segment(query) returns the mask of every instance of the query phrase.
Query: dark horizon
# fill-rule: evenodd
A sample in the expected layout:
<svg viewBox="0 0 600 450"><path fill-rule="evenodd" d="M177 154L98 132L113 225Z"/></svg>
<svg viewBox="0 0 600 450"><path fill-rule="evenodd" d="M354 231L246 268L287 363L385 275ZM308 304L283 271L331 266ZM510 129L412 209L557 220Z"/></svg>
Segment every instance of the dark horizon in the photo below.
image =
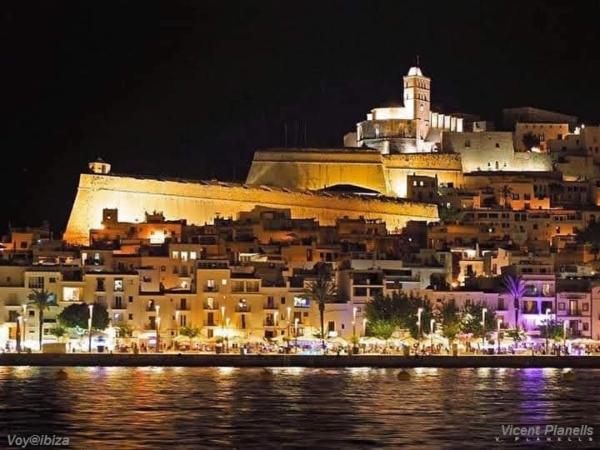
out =
<svg viewBox="0 0 600 450"><path fill-rule="evenodd" d="M373 108L391 101L401 102L402 78L418 57L424 74L432 78L432 106L496 119L503 107L531 106L577 116L583 123L598 124L600 93L596 86L600 63L597 57L598 29L594 22L600 10L597 1L555 6L542 1L497 3L474 1L421 5L405 2L356 3L336 1L296 5L267 2L252 4L241 2L144 2L123 1L99 5L76 2L13 4L5 10L2 20L4 39L3 75L7 91L3 102L6 127L4 189L6 203L0 224L36 226L46 218L58 234L63 232L76 191L79 174L87 169L87 163L99 156L112 163L114 172L187 178L244 179L255 149L285 145L285 123L288 129L287 142L316 147L342 146L342 139Z"/></svg>

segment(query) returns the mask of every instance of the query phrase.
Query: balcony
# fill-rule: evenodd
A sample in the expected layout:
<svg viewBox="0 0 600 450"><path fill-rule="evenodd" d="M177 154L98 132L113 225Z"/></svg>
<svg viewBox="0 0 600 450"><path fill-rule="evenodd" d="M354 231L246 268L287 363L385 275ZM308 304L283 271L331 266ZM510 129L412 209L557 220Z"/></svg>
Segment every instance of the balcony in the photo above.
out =
<svg viewBox="0 0 600 450"><path fill-rule="evenodd" d="M584 315L582 311L578 309L570 309L566 311L566 315L569 316L580 316Z"/></svg>
<svg viewBox="0 0 600 450"><path fill-rule="evenodd" d="M112 303L110 307L113 310L125 310L127 309L126 305L124 305L121 303Z"/></svg>
<svg viewBox="0 0 600 450"><path fill-rule="evenodd" d="M204 320L203 323L204 326L213 327L219 326L218 325L218 323L216 321L212 320Z"/></svg>
<svg viewBox="0 0 600 450"><path fill-rule="evenodd" d="M238 313L247 313L251 312L251 308L250 305L239 305L235 306L235 312Z"/></svg>
<svg viewBox="0 0 600 450"><path fill-rule="evenodd" d="M206 310L217 310L219 309L219 305L217 302L207 303L209 302L204 302L203 307Z"/></svg>
<svg viewBox="0 0 600 450"><path fill-rule="evenodd" d="M268 302L270 303L265 303L263 306L263 310L278 310L278 306L274 303Z"/></svg>
<svg viewBox="0 0 600 450"><path fill-rule="evenodd" d="M263 326L266 327L278 327L279 325L278 321L276 321L272 319L267 319L263 321Z"/></svg>
<svg viewBox="0 0 600 450"><path fill-rule="evenodd" d="M191 306L189 305L179 305L176 309L176 311L189 311L191 310Z"/></svg>
<svg viewBox="0 0 600 450"><path fill-rule="evenodd" d="M210 286L208 285L204 285L203 288L203 292L219 292L219 286L215 285Z"/></svg>

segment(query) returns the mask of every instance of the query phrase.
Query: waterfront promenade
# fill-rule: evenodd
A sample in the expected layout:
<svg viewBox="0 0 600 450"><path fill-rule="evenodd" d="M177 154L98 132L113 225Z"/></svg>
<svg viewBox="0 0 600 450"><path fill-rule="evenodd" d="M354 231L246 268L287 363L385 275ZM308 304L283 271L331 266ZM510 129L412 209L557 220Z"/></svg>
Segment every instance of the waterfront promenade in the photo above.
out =
<svg viewBox="0 0 600 450"><path fill-rule="evenodd" d="M116 366L129 367L142 366L169 367L301 367L320 368L349 368L362 367L385 368L411 368L426 367L449 368L595 368L600 368L600 356L515 356L511 355L489 356L430 356L416 357L376 355L338 356L306 355L249 355L177 354L147 353L141 354L71 353L59 354L43 353L0 353L0 366L54 366L58 367L71 366L93 367L97 366L110 367Z"/></svg>

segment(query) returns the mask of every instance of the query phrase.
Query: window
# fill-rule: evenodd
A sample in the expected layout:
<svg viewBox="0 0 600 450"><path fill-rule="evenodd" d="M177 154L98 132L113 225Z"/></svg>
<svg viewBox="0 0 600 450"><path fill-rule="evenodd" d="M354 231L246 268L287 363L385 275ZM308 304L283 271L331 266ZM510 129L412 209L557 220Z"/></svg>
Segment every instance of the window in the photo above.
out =
<svg viewBox="0 0 600 450"><path fill-rule="evenodd" d="M188 253L186 252L181 252L181 260L183 261L187 261L188 259Z"/></svg>
<svg viewBox="0 0 600 450"><path fill-rule="evenodd" d="M187 299L185 298L181 298L180 301L180 309L182 310L186 310L187 308Z"/></svg>
<svg viewBox="0 0 600 450"><path fill-rule="evenodd" d="M123 290L123 279L115 279L114 282L114 291L117 292L122 292Z"/></svg>
<svg viewBox="0 0 600 450"><path fill-rule="evenodd" d="M115 297L115 309L122 309L122 297L118 296L119 297Z"/></svg>
<svg viewBox="0 0 600 450"><path fill-rule="evenodd" d="M583 321L582 326L583 331L589 331L589 324L588 322L584 322Z"/></svg>
<svg viewBox="0 0 600 450"><path fill-rule="evenodd" d="M188 326L187 325L187 316L185 315L180 315L180 321L179 325L182 327Z"/></svg>
<svg viewBox="0 0 600 450"><path fill-rule="evenodd" d="M564 311L565 309L565 302L559 302L558 305L558 310L560 311Z"/></svg>
<svg viewBox="0 0 600 450"><path fill-rule="evenodd" d="M189 259L192 260L196 260L197 258L197 252L193 251L192 252L191 250Z"/></svg>
<svg viewBox="0 0 600 450"><path fill-rule="evenodd" d="M296 297L295 295L294 300L294 307L303 308L309 308L310 306L310 302L308 299L300 297Z"/></svg>
<svg viewBox="0 0 600 450"><path fill-rule="evenodd" d="M44 287L44 278L42 277L36 276L38 277L33 277L29 278L28 287L31 289L43 289Z"/></svg>
<svg viewBox="0 0 600 450"><path fill-rule="evenodd" d="M470 140L465 140L465 142L464 146L468 148L469 147L471 147L471 143Z"/></svg>
<svg viewBox="0 0 600 450"><path fill-rule="evenodd" d="M227 279L222 279L221 284L224 286L228 285L227 284Z"/></svg>
<svg viewBox="0 0 600 450"><path fill-rule="evenodd" d="M128 315L128 320L133 320L133 314L131 313L129 314Z"/></svg>
<svg viewBox="0 0 600 450"><path fill-rule="evenodd" d="M329 321L328 324L327 329L329 333L334 332L335 330L335 322L333 321Z"/></svg>
<svg viewBox="0 0 600 450"><path fill-rule="evenodd" d="M133 303L133 296L129 296L128 299L128 303Z"/></svg>
<svg viewBox="0 0 600 450"><path fill-rule="evenodd" d="M589 310L589 303L585 302L587 303L582 303L582 311L584 312L588 312Z"/></svg>
<svg viewBox="0 0 600 450"><path fill-rule="evenodd" d="M177 251L173 251L172 254L172 259L179 259L179 252Z"/></svg>
<svg viewBox="0 0 600 450"><path fill-rule="evenodd" d="M56 278L54 277L50 277L49 279L49 283L56 283Z"/></svg>
<svg viewBox="0 0 600 450"><path fill-rule="evenodd" d="M165 272L166 270L166 266L162 265L164 266L161 266L161 272Z"/></svg>

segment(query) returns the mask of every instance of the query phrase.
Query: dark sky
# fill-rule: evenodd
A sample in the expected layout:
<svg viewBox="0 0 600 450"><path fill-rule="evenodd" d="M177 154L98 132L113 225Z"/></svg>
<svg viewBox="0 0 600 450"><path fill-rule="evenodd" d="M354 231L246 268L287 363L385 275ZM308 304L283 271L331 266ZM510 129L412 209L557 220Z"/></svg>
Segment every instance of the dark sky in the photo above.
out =
<svg viewBox="0 0 600 450"><path fill-rule="evenodd" d="M600 44L597 20L600 15L598 1L554 2L563 6L547 6L545 1L308 1L304 2L280 1L106 1L63 1L15 2L3 6L1 28L2 126L2 190L5 205L0 216L0 227L7 223L36 225L47 218L58 232L63 231L76 190L78 176L92 158L100 156L112 163L116 172L196 178L244 178L256 148L284 145L284 123L288 124L288 145L304 143L304 128L308 146L341 146L343 134L352 130L371 108L402 98L402 79L418 53L424 74L432 78L432 101L447 111L473 112L492 119L504 106L534 106L576 115L588 123L600 122Z"/></svg>

